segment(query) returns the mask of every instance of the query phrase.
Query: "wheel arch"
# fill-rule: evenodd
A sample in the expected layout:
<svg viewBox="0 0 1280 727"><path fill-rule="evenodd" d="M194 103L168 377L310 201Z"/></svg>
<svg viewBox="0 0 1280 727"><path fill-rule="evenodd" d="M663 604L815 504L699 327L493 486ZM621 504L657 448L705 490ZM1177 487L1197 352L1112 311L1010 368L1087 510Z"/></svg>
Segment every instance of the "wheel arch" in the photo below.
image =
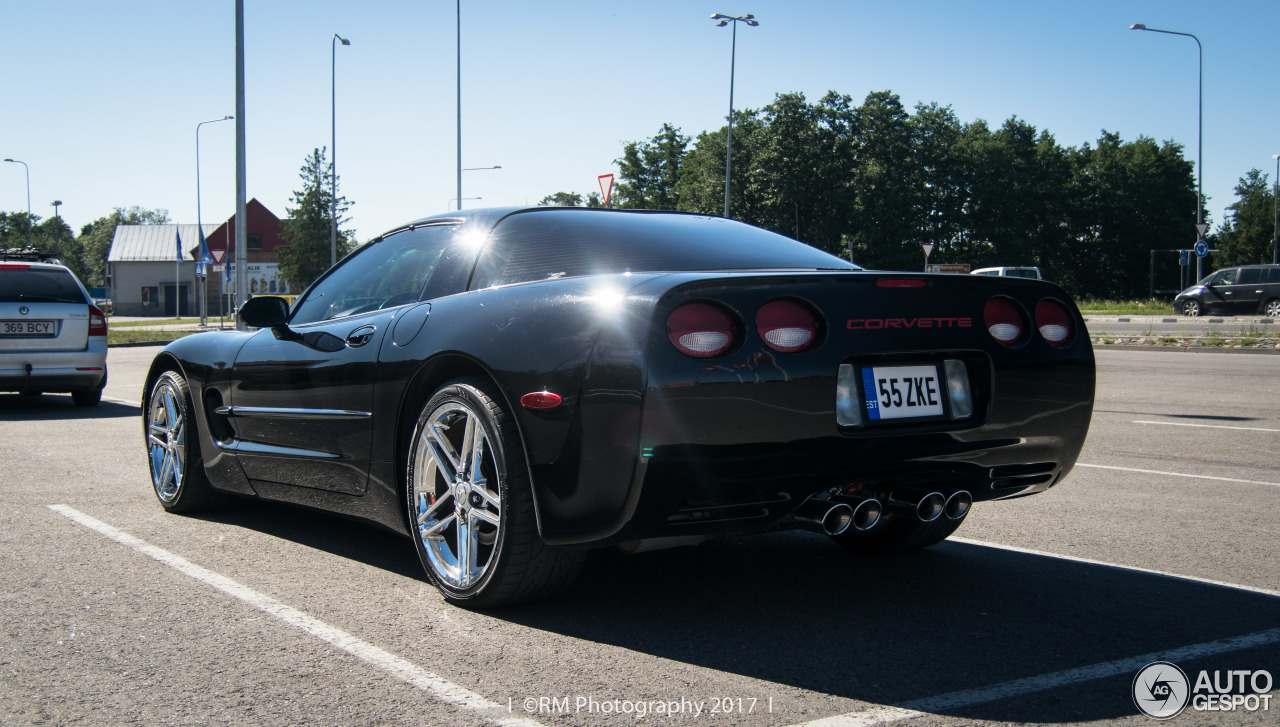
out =
<svg viewBox="0 0 1280 727"><path fill-rule="evenodd" d="M394 461L397 484L397 496L407 532L413 533L407 510L403 505L407 496L407 467L414 429L422 409L437 390L450 381L473 376L486 379L500 397L503 404L511 414L525 463L526 473L533 488L537 487L530 464L525 433L510 397L491 370L472 357L456 352L438 354L422 364L405 388L396 425ZM542 522L536 491L533 498L535 517L541 534Z"/></svg>

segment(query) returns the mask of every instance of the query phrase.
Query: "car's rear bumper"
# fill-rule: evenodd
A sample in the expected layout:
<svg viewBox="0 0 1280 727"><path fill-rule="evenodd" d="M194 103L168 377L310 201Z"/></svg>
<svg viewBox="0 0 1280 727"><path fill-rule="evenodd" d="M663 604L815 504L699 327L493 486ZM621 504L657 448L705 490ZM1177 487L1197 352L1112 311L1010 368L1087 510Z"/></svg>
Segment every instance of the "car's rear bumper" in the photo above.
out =
<svg viewBox="0 0 1280 727"><path fill-rule="evenodd" d="M54 393L96 389L101 386L107 371L106 361L107 347L105 338L91 339L85 350L69 352L6 352L0 355L0 391L50 392Z"/></svg>

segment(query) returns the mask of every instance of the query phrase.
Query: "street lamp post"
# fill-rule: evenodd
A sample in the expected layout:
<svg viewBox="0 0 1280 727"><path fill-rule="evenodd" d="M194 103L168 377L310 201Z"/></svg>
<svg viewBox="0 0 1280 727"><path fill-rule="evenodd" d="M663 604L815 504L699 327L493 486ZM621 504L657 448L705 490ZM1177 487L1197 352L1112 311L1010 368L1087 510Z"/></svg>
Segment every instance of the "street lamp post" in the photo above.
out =
<svg viewBox="0 0 1280 727"><path fill-rule="evenodd" d="M716 26L721 28L732 23L731 64L731 71L727 141L725 187L724 218L730 218L730 183L732 140L732 123L734 80L736 57L736 28L738 22L743 22L752 27L759 25L752 14L747 14L733 17L717 13L710 16L712 20L717 20Z"/></svg>
<svg viewBox="0 0 1280 727"><path fill-rule="evenodd" d="M464 168L459 171L477 171L502 169L501 165L494 165L494 166L475 168ZM471 197L465 198L461 197L461 187L458 189L459 195L456 199L457 207L458 211L462 209L462 200L465 199L475 200L482 199L481 197Z"/></svg>
<svg viewBox="0 0 1280 727"><path fill-rule="evenodd" d="M350 41L334 32L331 42L331 164L331 244L330 249L331 257L330 264L331 268L336 262L336 117L336 44L340 41L343 46L350 46Z"/></svg>
<svg viewBox="0 0 1280 727"><path fill-rule="evenodd" d="M1203 48L1197 36L1189 33L1148 28L1143 23L1131 24L1130 29L1191 37L1196 43L1198 48L1199 66L1198 99L1198 141L1197 164L1197 194L1196 217L1198 226L1203 223L1203 210L1202 175L1203 127ZM1197 256L1196 267L1196 281L1203 279L1203 258Z"/></svg>
<svg viewBox="0 0 1280 727"><path fill-rule="evenodd" d="M30 198L29 167L25 162L6 157L5 162L22 164L26 173L27 207L27 238L28 248L32 247L31 236L31 221Z"/></svg>
<svg viewBox="0 0 1280 727"><path fill-rule="evenodd" d="M1273 264L1280 264L1280 154L1273 155L1273 159L1277 161L1277 173L1273 192L1275 203L1275 230L1273 234Z"/></svg>
<svg viewBox="0 0 1280 727"><path fill-rule="evenodd" d="M60 223L59 208L62 203L62 200L54 200L51 204L55 210L55 220L56 222L54 230L55 246L55 256L60 257Z"/></svg>
<svg viewBox="0 0 1280 727"><path fill-rule="evenodd" d="M231 114L218 119L198 122L195 135L196 153L197 211L198 234L200 245L200 264L204 262L203 255L205 248L205 242L202 223L200 184L200 169L199 136L200 127L208 123L215 123L234 119ZM203 292L201 307L201 326L205 326L207 321L207 288Z"/></svg>

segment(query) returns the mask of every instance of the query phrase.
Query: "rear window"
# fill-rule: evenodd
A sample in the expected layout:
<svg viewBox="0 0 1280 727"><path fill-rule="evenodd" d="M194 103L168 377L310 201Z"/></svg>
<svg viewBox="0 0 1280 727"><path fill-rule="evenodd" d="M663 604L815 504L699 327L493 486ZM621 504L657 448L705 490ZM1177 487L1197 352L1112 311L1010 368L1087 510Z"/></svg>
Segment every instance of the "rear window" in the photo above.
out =
<svg viewBox="0 0 1280 727"><path fill-rule="evenodd" d="M1236 284L1244 285L1261 283L1264 270L1260 268L1241 268Z"/></svg>
<svg viewBox="0 0 1280 727"><path fill-rule="evenodd" d="M6 265L0 265L0 302L10 303L17 302L58 302L89 303L83 291L71 273L65 269L10 267Z"/></svg>
<svg viewBox="0 0 1280 727"><path fill-rule="evenodd" d="M1267 277L1265 282L1274 283L1280 283L1280 266L1276 267L1269 267L1267 270Z"/></svg>
<svg viewBox="0 0 1280 727"><path fill-rule="evenodd" d="M766 230L719 218L688 215L592 211L544 210L512 215L499 223L479 259L471 287L476 288L562 277L633 272L757 269L859 269L855 265L810 246Z"/></svg>

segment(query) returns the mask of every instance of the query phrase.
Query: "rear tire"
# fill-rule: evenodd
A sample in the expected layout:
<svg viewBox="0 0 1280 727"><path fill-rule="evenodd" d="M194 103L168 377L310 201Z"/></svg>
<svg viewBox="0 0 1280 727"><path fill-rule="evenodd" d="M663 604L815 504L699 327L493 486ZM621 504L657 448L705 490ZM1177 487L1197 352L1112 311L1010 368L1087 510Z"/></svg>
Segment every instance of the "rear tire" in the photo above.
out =
<svg viewBox="0 0 1280 727"><path fill-rule="evenodd" d="M155 493L165 511L176 513L190 513L209 508L220 499L212 487L205 473L198 443L198 432L193 414L194 410L188 386L183 377L175 371L166 371L155 381L147 401L146 424L145 433L149 467Z"/></svg>
<svg viewBox="0 0 1280 727"><path fill-rule="evenodd" d="M902 552L921 549L937 544L953 534L963 523L965 518L955 520L942 516L930 522L926 522L900 515L884 514L876 525L864 532L851 528L839 535L828 536L847 551L855 553L879 553Z"/></svg>
<svg viewBox="0 0 1280 727"><path fill-rule="evenodd" d="M455 380L439 388L422 409L413 432L406 475L406 506L415 547L425 571L447 601L471 609L489 608L548 597L572 585L585 559L585 551L559 549L544 544L538 533L528 472L515 422L493 385L482 376Z"/></svg>
<svg viewBox="0 0 1280 727"><path fill-rule="evenodd" d="M1271 299L1266 302L1263 309L1264 313L1269 317L1275 318L1276 317L1280 317L1280 299Z"/></svg>

